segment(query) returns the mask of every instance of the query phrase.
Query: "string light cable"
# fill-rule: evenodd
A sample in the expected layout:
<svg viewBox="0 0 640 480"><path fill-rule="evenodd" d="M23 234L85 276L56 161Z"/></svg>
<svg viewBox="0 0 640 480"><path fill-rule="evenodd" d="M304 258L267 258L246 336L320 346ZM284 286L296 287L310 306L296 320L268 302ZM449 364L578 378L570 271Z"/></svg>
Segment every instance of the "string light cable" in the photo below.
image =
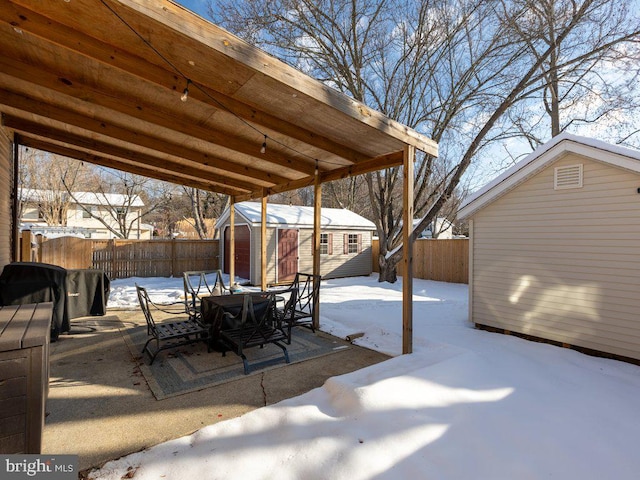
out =
<svg viewBox="0 0 640 480"><path fill-rule="evenodd" d="M188 98L190 85L194 86L199 91L222 109L233 116L246 126L263 136L264 140L259 153L266 154L266 141L268 136L258 128L240 116L198 84L189 79L174 63L163 55L150 41L145 38L117 12L108 4L107 0L99 0L103 5L130 30L161 59L169 66L173 69L176 74L182 77L187 81L186 86L180 98L182 102L186 102ZM341 163L325 160L321 160L306 153L298 150L270 136L272 142L299 155L315 161L316 166L314 175L318 175L318 164L320 161L328 165L345 166Z"/></svg>

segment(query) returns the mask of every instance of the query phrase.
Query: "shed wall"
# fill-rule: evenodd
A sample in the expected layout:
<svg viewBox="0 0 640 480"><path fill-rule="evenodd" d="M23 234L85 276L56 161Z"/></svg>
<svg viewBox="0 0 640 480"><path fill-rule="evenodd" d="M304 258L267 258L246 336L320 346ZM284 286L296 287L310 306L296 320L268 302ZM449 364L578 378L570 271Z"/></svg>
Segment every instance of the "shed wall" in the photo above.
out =
<svg viewBox="0 0 640 480"><path fill-rule="evenodd" d="M332 255L321 255L320 262L321 274L323 278L334 278L369 275L372 271L371 262L372 232L368 231L333 229L322 229L320 233L332 233ZM299 258L298 271L306 273L312 273L313 269L312 241L313 237L313 228L299 228L298 233L299 244L298 248ZM261 250L260 227L255 225L251 230L251 270L250 281L252 285L260 285L261 261L260 254ZM277 228L267 228L267 284L277 283L277 263L276 259L277 239ZM343 241L345 234L361 234L361 251L358 253L344 254ZM236 219L236 222L244 222L244 220ZM295 228L287 225L282 228ZM230 222L225 221L222 228Z"/></svg>
<svg viewBox="0 0 640 480"><path fill-rule="evenodd" d="M637 315L640 310L640 257L638 250L640 235L640 175L576 155L567 155L473 215L471 306L471 316L473 322L636 359L640 358L640 322ZM575 189L554 190L554 167L584 164L584 187Z"/></svg>
<svg viewBox="0 0 640 480"><path fill-rule="evenodd" d="M0 125L0 230L0 267L10 263L12 259L11 245L13 244L12 239L12 227L11 223L12 215L12 198L11 194L12 190L13 164L13 134Z"/></svg>
<svg viewBox="0 0 640 480"><path fill-rule="evenodd" d="M365 276L371 274L372 270L371 260L372 232L364 231L333 229L322 229L320 233L331 233L332 244L330 250L332 254L320 255L320 272L323 278L336 278L356 276ZM307 273L313 273L313 229L301 229L299 235L300 247L300 256L299 271ZM344 236L349 234L361 234L361 249L359 253L344 254Z"/></svg>
<svg viewBox="0 0 640 480"><path fill-rule="evenodd" d="M251 278L250 280L252 285L261 285L261 229L259 226L251 228ZM276 278L277 264L275 260L276 256L277 240L276 229L271 228L267 228L266 232L267 248L267 284L274 283Z"/></svg>
<svg viewBox="0 0 640 480"><path fill-rule="evenodd" d="M320 262L320 271L323 278L336 278L354 276L365 276L371 274L371 252L372 236L371 232L364 231L342 230L322 230L321 233L331 233L332 243L332 255L321 255ZM299 256L298 271L306 273L313 273L313 256L312 252L313 240L313 229L298 229L298 252ZM267 228L267 283L277 283L277 263L276 259L277 237L277 228ZM260 284L260 269L261 265L260 252L261 247L260 236L260 227L253 227L251 241L252 255L252 265L251 284L256 285ZM344 234L361 234L361 243L362 247L360 253L344 254L343 245Z"/></svg>

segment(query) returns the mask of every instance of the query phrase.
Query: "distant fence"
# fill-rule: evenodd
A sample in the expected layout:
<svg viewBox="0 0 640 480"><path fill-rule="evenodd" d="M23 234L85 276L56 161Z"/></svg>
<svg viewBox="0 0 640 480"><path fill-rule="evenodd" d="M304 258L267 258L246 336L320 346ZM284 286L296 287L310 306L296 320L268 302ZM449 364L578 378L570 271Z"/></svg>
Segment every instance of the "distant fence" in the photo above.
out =
<svg viewBox="0 0 640 480"><path fill-rule="evenodd" d="M469 239L449 239L445 240L431 239L417 239L414 244L414 278L457 283L469 283ZM374 272L378 272L379 241L374 238L372 246L372 267ZM398 275L402 275L402 265L401 262L398 266Z"/></svg>
<svg viewBox="0 0 640 480"><path fill-rule="evenodd" d="M163 277L180 276L184 270L212 270L220 268L218 240L98 240L64 237L51 239L33 238L28 231L22 233L22 261L34 261L53 264L72 269L94 268L104 270L110 279L133 277ZM436 240L430 239L418 239L414 245L414 278L457 283L469 283L469 239ZM379 271L378 265L379 243L375 238L372 244L372 265L374 273ZM398 268L398 274L402 276L402 264Z"/></svg>
<svg viewBox="0 0 640 480"><path fill-rule="evenodd" d="M22 232L22 261L34 261L53 264L70 269L81 269L92 268L104 270L108 277L112 279L132 277L163 277L180 276L184 270L211 270L219 268L219 240L123 240L119 239L107 240L97 240L68 237L45 239L40 237L32 238L29 232Z"/></svg>
<svg viewBox="0 0 640 480"><path fill-rule="evenodd" d="M162 277L181 276L183 271L194 270L211 270L219 268L218 255L218 240L184 240L120 240L94 241L93 254L93 268L103 269L110 278L145 277Z"/></svg>

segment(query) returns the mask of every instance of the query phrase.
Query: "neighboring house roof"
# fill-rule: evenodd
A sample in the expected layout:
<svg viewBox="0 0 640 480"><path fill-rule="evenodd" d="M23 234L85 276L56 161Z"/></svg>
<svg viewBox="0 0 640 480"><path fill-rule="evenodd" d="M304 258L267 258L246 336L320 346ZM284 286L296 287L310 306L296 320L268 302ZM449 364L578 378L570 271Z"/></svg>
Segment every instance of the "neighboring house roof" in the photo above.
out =
<svg viewBox="0 0 640 480"><path fill-rule="evenodd" d="M584 156L597 161L635 172L640 174L640 151L615 145L589 138L563 133L538 148L522 160L467 198L463 203L458 211L458 218L463 219L470 216L480 209L499 198L569 152Z"/></svg>
<svg viewBox="0 0 640 480"><path fill-rule="evenodd" d="M434 233L432 230L432 227L438 235L444 234L449 231L453 231L453 223L445 217L437 217L436 219L431 221L424 229L420 234L420 238L428 238L432 237ZM414 230L422 220L421 218L414 218L413 223Z"/></svg>
<svg viewBox="0 0 640 480"><path fill-rule="evenodd" d="M72 192L78 204L91 205L131 206L134 207L143 207L144 203L138 195L133 196L130 201L128 196L121 194L104 193L82 192ZM36 202L44 199L51 198L62 193L68 196L67 192L55 192L50 190L32 189L20 189L20 198L24 201L32 201ZM72 203L75 203L71 198Z"/></svg>
<svg viewBox="0 0 640 480"><path fill-rule="evenodd" d="M267 204L267 227L314 227L314 208L305 206L295 206L279 204ZM345 229L376 230L374 223L351 211L346 209L321 208L321 226ZM240 215L252 226L259 226L261 222L261 212L262 204L257 202L239 202L235 206L236 215ZM223 213L216 224L216 228L220 228L229 217L229 207Z"/></svg>
<svg viewBox="0 0 640 480"><path fill-rule="evenodd" d="M143 207L144 203L141 198L137 195L131 197L121 194L104 193L82 192L74 192L75 197L80 204L93 205L129 206L134 207Z"/></svg>

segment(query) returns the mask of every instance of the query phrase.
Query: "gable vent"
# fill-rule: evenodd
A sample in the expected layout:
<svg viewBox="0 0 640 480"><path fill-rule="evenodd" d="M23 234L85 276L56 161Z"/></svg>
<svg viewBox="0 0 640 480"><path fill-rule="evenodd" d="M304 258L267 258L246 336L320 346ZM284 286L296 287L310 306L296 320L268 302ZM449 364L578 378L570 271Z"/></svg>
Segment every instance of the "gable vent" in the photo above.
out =
<svg viewBox="0 0 640 480"><path fill-rule="evenodd" d="M559 167L555 167L554 184L554 189L558 190L561 189L582 188L583 184L583 163L574 165Z"/></svg>

